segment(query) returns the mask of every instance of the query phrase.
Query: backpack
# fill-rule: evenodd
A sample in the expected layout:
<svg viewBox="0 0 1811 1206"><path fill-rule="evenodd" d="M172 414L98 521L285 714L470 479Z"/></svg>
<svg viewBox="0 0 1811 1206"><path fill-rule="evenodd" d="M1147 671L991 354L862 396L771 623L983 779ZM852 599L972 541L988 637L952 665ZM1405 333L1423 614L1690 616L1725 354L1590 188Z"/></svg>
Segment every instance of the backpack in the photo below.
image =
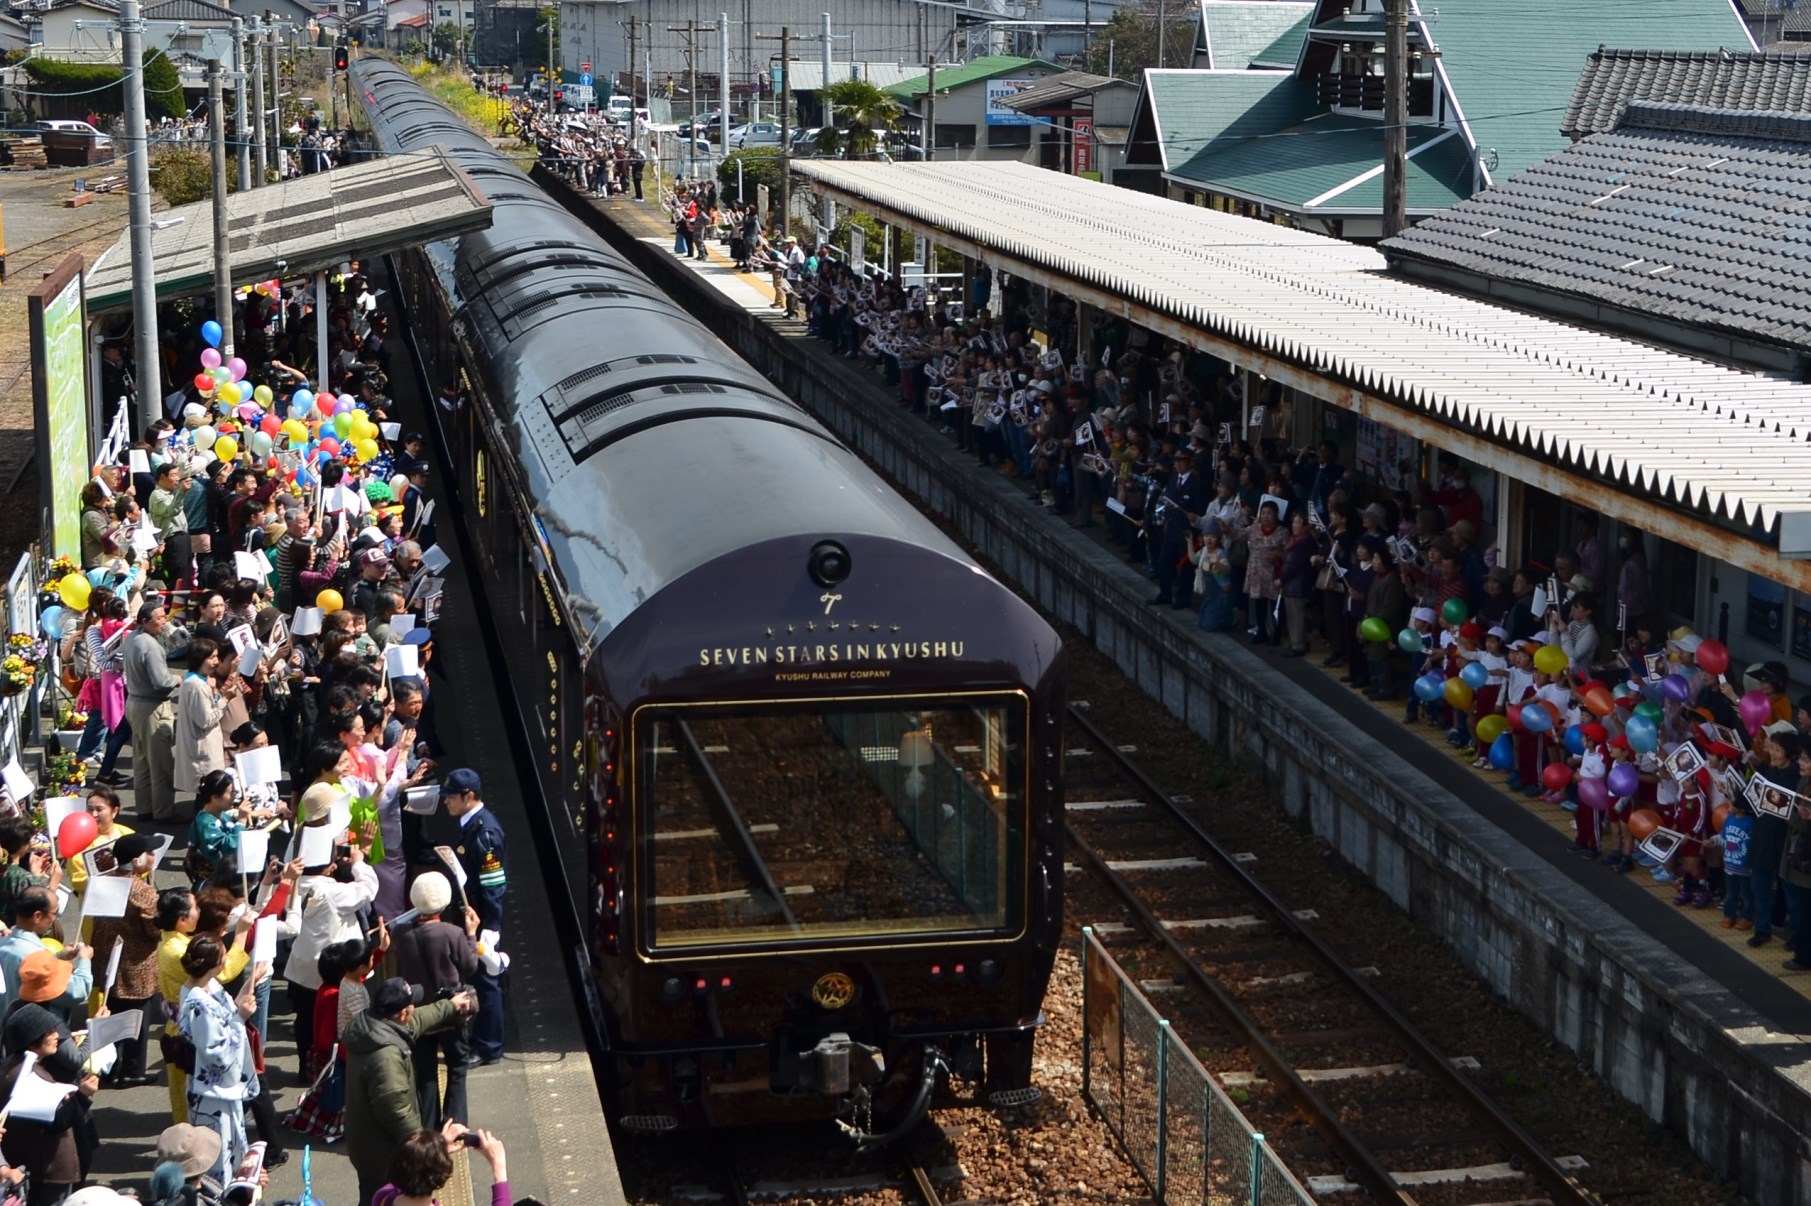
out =
<svg viewBox="0 0 1811 1206"><path fill-rule="evenodd" d="M98 676L97 670L93 663L92 651L87 639L87 634L85 629L73 648L71 662L71 671L76 678L85 679Z"/></svg>

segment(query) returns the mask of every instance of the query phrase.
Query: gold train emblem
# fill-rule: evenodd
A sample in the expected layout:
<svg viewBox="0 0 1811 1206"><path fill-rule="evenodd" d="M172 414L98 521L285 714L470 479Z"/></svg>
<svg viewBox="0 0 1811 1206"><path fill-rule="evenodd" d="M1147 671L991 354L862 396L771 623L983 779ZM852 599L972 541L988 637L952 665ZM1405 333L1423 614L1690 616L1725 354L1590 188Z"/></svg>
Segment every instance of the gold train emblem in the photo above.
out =
<svg viewBox="0 0 1811 1206"><path fill-rule="evenodd" d="M856 988L852 978L844 973L832 972L821 976L813 985L811 992L813 1001L824 1009L833 1010L844 1008L854 1000Z"/></svg>

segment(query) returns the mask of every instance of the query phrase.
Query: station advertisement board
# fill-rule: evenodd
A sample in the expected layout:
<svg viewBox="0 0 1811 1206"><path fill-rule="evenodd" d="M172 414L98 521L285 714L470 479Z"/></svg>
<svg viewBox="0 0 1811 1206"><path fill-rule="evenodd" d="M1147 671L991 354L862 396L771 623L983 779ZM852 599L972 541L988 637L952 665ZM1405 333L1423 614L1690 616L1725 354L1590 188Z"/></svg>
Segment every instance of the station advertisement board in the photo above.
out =
<svg viewBox="0 0 1811 1206"><path fill-rule="evenodd" d="M37 458L50 555L80 558L80 493L90 474L82 257L71 254L28 295Z"/></svg>

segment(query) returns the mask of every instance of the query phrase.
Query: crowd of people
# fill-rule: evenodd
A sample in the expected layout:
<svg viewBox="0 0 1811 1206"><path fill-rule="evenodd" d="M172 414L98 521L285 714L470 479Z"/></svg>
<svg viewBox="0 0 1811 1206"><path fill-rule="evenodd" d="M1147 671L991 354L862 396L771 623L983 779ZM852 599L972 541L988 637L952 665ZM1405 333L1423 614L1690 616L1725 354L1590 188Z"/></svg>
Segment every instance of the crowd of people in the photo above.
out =
<svg viewBox="0 0 1811 1206"><path fill-rule="evenodd" d="M0 792L0 1011L2 1180L23 1173L30 1206L53 1206L87 1179L100 1141L93 1105L107 1090L165 1082L171 1116L149 1195L205 1201L286 1161L289 1130L345 1147L358 1178L360 1202L426 1206L449 1173L456 1148L474 1146L506 1182L504 1147L493 1135L467 1130L467 1074L503 1057L507 839L472 768L444 769L436 705L445 685L433 644L449 559L438 548L424 438L401 428L388 392L387 318L356 261L336 276L325 349L312 348L303 296L266 281L236 301L237 356L224 354L218 324L197 312L166 345L182 387L142 438L97 467L82 495L80 559L56 565L42 615L80 733L66 770L36 793ZM272 1097L272 991L276 980L293 1015L299 1101L281 1120ZM105 359L129 399L135 376L120 347ZM333 389L313 392L323 360Z"/></svg>
<svg viewBox="0 0 1811 1206"><path fill-rule="evenodd" d="M628 126L614 122L608 114L596 111L585 113L551 113L531 100L518 100L503 112L498 134L515 137L535 148L539 163L577 188L597 196L633 195L636 200L643 200L643 177L649 157L635 144Z"/></svg>

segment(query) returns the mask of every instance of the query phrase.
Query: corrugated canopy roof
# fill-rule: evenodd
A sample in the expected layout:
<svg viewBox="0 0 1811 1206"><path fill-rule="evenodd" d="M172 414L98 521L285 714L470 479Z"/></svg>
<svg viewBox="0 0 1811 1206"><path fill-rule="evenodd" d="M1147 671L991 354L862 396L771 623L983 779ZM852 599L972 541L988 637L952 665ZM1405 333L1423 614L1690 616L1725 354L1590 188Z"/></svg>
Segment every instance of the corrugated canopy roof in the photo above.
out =
<svg viewBox="0 0 1811 1206"><path fill-rule="evenodd" d="M989 55L938 70L936 84L939 93L1003 75L1034 69L1050 72L1060 72L1063 68L1045 60L1004 55ZM910 79L885 89L897 99L909 103L924 95L928 86L928 73L921 70Z"/></svg>
<svg viewBox="0 0 1811 1206"><path fill-rule="evenodd" d="M491 203L442 149L376 159L227 197L233 284L242 285L277 275L296 276L331 267L353 257L368 257L490 227ZM212 201L175 207L159 216L151 237L158 298L175 297L211 288L214 282ZM85 280L89 313L130 309L132 302L128 232L96 260Z"/></svg>
<svg viewBox="0 0 1811 1206"><path fill-rule="evenodd" d="M1715 520L1776 532L1782 515L1811 513L1811 388L1743 372L1390 277L1376 250L1013 163L873 164L806 159L793 169L853 203L893 213L1146 308L1188 326L1521 454Z"/></svg>
<svg viewBox="0 0 1811 1206"><path fill-rule="evenodd" d="M830 78L834 81L855 78L867 80L879 88L886 89L909 79L922 78L925 74L922 64L903 64L885 61L832 61ZM821 63L801 60L791 64L791 86L795 92L814 92L823 86L823 67Z"/></svg>
<svg viewBox="0 0 1811 1206"><path fill-rule="evenodd" d="M1105 90L1117 88L1135 88L1130 82L1110 77L1075 71L1046 77L1030 87L1000 101L1002 106L1024 112L1029 112L1042 108L1066 106L1078 99Z"/></svg>

